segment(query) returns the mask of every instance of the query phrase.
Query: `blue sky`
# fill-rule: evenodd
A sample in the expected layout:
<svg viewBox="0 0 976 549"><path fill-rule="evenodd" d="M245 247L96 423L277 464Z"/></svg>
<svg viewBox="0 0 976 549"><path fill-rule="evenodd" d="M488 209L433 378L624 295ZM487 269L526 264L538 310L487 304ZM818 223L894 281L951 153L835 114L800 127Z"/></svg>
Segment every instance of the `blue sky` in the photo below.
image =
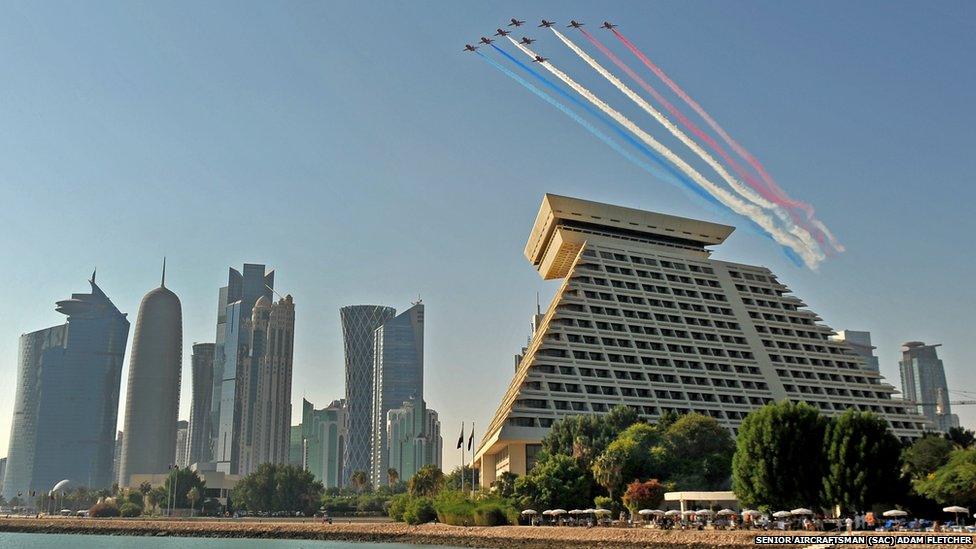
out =
<svg viewBox="0 0 976 549"><path fill-rule="evenodd" d="M622 159L563 115L460 48L513 17L615 22L764 164L789 194L812 203L849 250L813 273L794 266L771 241L741 229L716 251L717 258L768 266L833 327L872 330L885 373L896 387L899 344L910 339L940 342L951 386L976 391L973 313L974 151L976 8L965 2L688 2L659 3L491 3L229 2L7 3L0 24L0 195L4 222L0 237L0 282L6 314L0 316L0 374L8 382L0 392L0 456L7 447L19 334L62 322L53 303L81 290L95 265L100 285L133 321L142 295L158 283L161 256L169 256L168 285L183 299L185 352L182 416L189 415L189 347L213 339L217 293L229 266L261 261L277 269L276 288L295 296L298 317L293 396L322 406L344 394L338 307L374 302L404 309L420 294L427 306L427 401L441 413L446 441L452 440L462 419L487 424L512 374L514 353L525 341L537 291L548 299L556 284L542 282L520 253L544 191L740 225L741 219L707 210ZM532 26L539 51L655 134L663 132L554 39ZM958 408L965 425L976 426L976 408ZM453 450L444 452L448 467L459 461ZM626 51L600 33L627 60Z"/></svg>

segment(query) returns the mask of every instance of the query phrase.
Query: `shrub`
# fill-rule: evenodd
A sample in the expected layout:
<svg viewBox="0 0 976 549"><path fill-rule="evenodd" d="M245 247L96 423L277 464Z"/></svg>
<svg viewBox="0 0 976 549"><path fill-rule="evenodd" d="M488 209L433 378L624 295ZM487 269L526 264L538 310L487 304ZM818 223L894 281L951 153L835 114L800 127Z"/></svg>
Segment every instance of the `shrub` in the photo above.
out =
<svg viewBox="0 0 976 549"><path fill-rule="evenodd" d="M119 508L113 503L101 502L103 503L97 503L89 509L89 517L118 517L120 514Z"/></svg>
<svg viewBox="0 0 976 549"><path fill-rule="evenodd" d="M408 494L399 494L391 498L387 511L388 515L393 521L401 522L404 521L404 512L411 498Z"/></svg>
<svg viewBox="0 0 976 549"><path fill-rule="evenodd" d="M434 505L439 522L457 526L468 526L474 523L473 513L475 505L464 493L456 490L441 492L434 500Z"/></svg>
<svg viewBox="0 0 976 549"><path fill-rule="evenodd" d="M126 502L120 507L119 512L120 516L129 518L133 517L137 517L141 515L143 510L141 507L134 503L130 502Z"/></svg>
<svg viewBox="0 0 976 549"><path fill-rule="evenodd" d="M480 526L498 526L507 524L508 520L504 508L499 503L485 503L476 507L473 512L474 524Z"/></svg>
<svg viewBox="0 0 976 549"><path fill-rule="evenodd" d="M437 517L432 500L427 497L417 497L411 499L404 510L403 517L408 524L414 525L426 523L434 521Z"/></svg>
<svg viewBox="0 0 976 549"><path fill-rule="evenodd" d="M641 508L652 508L658 506L663 500L665 488L657 479L652 479L645 482L641 482L636 480L628 485L623 497L623 503L630 511L632 515L637 513Z"/></svg>

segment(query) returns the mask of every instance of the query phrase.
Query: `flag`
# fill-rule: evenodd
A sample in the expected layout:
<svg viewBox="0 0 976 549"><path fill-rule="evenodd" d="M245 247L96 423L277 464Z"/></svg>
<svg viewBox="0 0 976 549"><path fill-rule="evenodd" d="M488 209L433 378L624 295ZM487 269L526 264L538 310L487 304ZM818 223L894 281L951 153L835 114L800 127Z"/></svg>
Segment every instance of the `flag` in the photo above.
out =
<svg viewBox="0 0 976 549"><path fill-rule="evenodd" d="M471 431L468 440L467 446L467 450L470 451L472 450L474 431L474 424L473 422Z"/></svg>
<svg viewBox="0 0 976 549"><path fill-rule="evenodd" d="M464 426L462 421L462 424L461 433L460 433L456 448L461 449L464 443Z"/></svg>

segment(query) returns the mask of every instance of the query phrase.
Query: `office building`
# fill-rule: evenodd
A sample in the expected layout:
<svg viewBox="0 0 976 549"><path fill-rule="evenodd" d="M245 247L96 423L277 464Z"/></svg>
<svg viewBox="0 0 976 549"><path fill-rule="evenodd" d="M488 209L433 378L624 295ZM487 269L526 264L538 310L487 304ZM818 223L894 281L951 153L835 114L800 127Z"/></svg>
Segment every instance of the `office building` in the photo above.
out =
<svg viewBox="0 0 976 549"><path fill-rule="evenodd" d="M411 398L423 402L424 360L424 305L418 301L405 311L383 323L374 333L373 406L371 449L371 482L377 487L385 483L390 451L387 436L387 413Z"/></svg>
<svg viewBox="0 0 976 549"><path fill-rule="evenodd" d="M7 459L5 456L4 458L0 458L0 486L2 486L6 470L6 467Z"/></svg>
<svg viewBox="0 0 976 549"><path fill-rule="evenodd" d="M189 422L185 420L181 420L177 422L177 428L175 440L175 454L173 463L179 467L184 468L189 466L188 459L188 438Z"/></svg>
<svg viewBox="0 0 976 549"><path fill-rule="evenodd" d="M315 409L311 402L303 399L303 418L301 426L301 442L304 454L304 467L328 488L338 487L342 472L342 466L344 438L343 434L346 417L344 400L333 401L327 408Z"/></svg>
<svg viewBox="0 0 976 549"><path fill-rule="evenodd" d="M342 487L346 484L354 472L362 471L369 475L371 463L371 442L373 402L374 332L384 323L396 315L395 308L375 305L357 305L340 308L340 317L342 328L345 359L345 382L347 421L343 461Z"/></svg>
<svg viewBox="0 0 976 549"><path fill-rule="evenodd" d="M95 282L94 272L90 282L91 293L73 294L70 299L58 301L56 311L67 316L67 323L21 336L14 409L2 496L9 501L19 493L46 492L64 478L95 489L111 488L121 374L130 323Z"/></svg>
<svg viewBox="0 0 976 549"><path fill-rule="evenodd" d="M872 345L870 332L864 331L843 330L831 337L832 340L844 342L858 355L864 359L866 367L876 372L880 372L879 359L874 353L876 347Z"/></svg>
<svg viewBox="0 0 976 549"><path fill-rule="evenodd" d="M555 420L574 414L604 413L618 405L628 405L652 423L668 412L697 412L711 416L733 432L749 412L769 402L785 400L805 402L827 414L838 414L850 408L878 413L887 420L900 439L916 438L932 425L903 400L891 398L895 390L845 343L829 339L834 332L766 268L712 259L710 247L721 245L734 229L730 226L546 194L525 248L525 256L544 279L561 282L474 456L483 486L488 486L504 471L522 475L534 465L541 441Z"/></svg>
<svg viewBox="0 0 976 549"><path fill-rule="evenodd" d="M146 294L141 302L136 322L129 366L123 431L127 434L123 440L119 480L121 486L129 486L129 476L134 473L147 474L163 474L172 466L176 449L176 437L180 395L182 352L182 312L179 297L165 286L165 266L164 262L161 285Z"/></svg>
<svg viewBox="0 0 976 549"><path fill-rule="evenodd" d="M114 444L113 455L113 465L111 478L113 479L113 483L118 483L121 487L120 476L120 471L123 442L123 431L118 431Z"/></svg>
<svg viewBox="0 0 976 549"><path fill-rule="evenodd" d="M242 272L232 268L229 269L227 286L220 288L218 298L217 325L214 354L214 393L212 397L211 428L213 460L218 471L237 475L241 458L241 401L240 380L251 373L242 365L250 352L250 326L254 304L262 297L271 302L274 285L274 271L266 271L265 266L260 264L244 264ZM246 396L253 401L257 394L250 394ZM253 390L258 390L255 383Z"/></svg>
<svg viewBox="0 0 976 549"><path fill-rule="evenodd" d="M215 345L211 343L194 343L192 350L191 366L192 370L192 398L189 424L187 458L189 464L211 462L211 438L210 434L212 401L214 380L213 373L214 349Z"/></svg>
<svg viewBox="0 0 976 549"><path fill-rule="evenodd" d="M262 295L253 306L251 321L243 326L250 336L247 356L240 363L238 406L240 410L240 429L238 474L247 475L263 463L286 464L289 460L291 423L291 391L293 356L295 309L292 296L288 295L274 303Z"/></svg>
<svg viewBox="0 0 976 549"><path fill-rule="evenodd" d="M899 363L903 398L915 404L919 413L931 421L935 429L946 433L950 428L959 426L958 417L952 413L949 400L948 387L942 360L938 357L937 349L941 344L928 345L918 341L911 341L902 345L902 359Z"/></svg>
<svg viewBox="0 0 976 549"><path fill-rule="evenodd" d="M305 469L305 451L303 435L303 424L290 426L290 439L289 464L301 468Z"/></svg>
<svg viewBox="0 0 976 549"><path fill-rule="evenodd" d="M441 469L443 444L437 411L427 409L426 404L422 399L410 398L399 406L388 411L387 424L388 449L387 466L376 487L389 483L388 470L393 469L397 471L400 480L407 481L424 465L434 465Z"/></svg>

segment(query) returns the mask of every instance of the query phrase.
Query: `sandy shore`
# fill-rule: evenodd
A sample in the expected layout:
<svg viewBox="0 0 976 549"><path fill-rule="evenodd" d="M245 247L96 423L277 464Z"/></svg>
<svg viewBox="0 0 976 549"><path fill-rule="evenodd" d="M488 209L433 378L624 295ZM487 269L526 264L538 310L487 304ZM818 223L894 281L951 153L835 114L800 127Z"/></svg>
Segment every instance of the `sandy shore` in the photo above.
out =
<svg viewBox="0 0 976 549"><path fill-rule="evenodd" d="M363 542L392 542L504 549L531 549L557 547L580 548L633 548L642 547L696 549L729 548L755 545L756 532L736 531L663 531L644 529L544 527L457 527L439 524L412 526L400 523L339 523L328 525L312 522L280 521L182 520L150 519L80 519L55 517L37 519L19 518L0 519L0 531L39 533L212 537L311 539Z"/></svg>

